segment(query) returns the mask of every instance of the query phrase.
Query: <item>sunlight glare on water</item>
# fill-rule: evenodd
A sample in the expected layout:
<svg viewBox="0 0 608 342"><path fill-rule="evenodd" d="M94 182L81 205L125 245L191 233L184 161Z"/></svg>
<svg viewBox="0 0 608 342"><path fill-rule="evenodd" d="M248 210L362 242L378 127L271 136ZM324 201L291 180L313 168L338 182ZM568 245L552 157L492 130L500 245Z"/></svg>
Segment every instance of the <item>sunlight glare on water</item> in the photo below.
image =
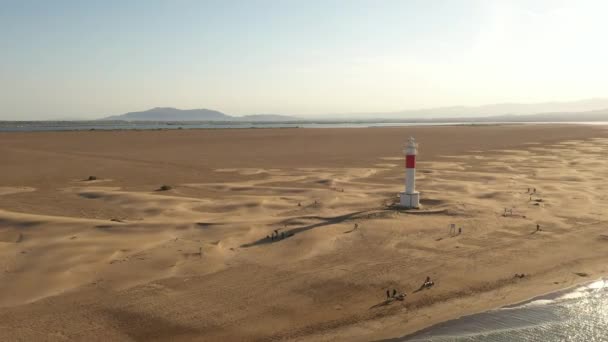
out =
<svg viewBox="0 0 608 342"><path fill-rule="evenodd" d="M494 310L484 313L463 317L454 321L445 322L405 338L397 339L403 341L413 341L496 342L519 341L591 342L608 341L608 283L604 280L599 280L584 286L581 286L557 296L553 295L539 298L518 306Z"/></svg>

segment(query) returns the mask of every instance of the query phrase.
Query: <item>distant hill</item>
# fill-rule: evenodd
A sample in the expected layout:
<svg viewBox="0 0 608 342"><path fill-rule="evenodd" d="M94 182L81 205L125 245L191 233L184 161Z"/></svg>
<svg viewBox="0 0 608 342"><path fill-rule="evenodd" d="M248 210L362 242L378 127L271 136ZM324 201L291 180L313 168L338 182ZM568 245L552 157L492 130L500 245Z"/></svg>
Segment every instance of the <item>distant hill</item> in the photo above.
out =
<svg viewBox="0 0 608 342"><path fill-rule="evenodd" d="M477 117L473 116L451 116L424 118L419 117L415 118L394 118L370 119L350 120L358 122L397 122L420 123L457 123L468 122L472 123L483 122L504 122L508 123L527 122L608 122L608 109L601 110L574 112L562 112L542 113L522 115L509 114L503 115L494 115ZM348 120L332 120L336 122L344 122ZM322 120L323 123L330 120Z"/></svg>
<svg viewBox="0 0 608 342"><path fill-rule="evenodd" d="M553 102L526 104L514 103L493 104L474 107L450 107L433 109L429 109L421 111L406 111L399 113L408 115L424 113L428 115L439 114L447 116L466 116L475 117L479 116L512 115L524 115L548 113L554 113L581 112L599 110L608 108L608 99L595 98L597 99L592 99L568 102Z"/></svg>
<svg viewBox="0 0 608 342"><path fill-rule="evenodd" d="M139 112L134 112L106 117L101 120L150 121L214 121L237 122L280 122L297 121L301 122L314 121L338 121L342 122L355 120L372 121L441 122L484 121L503 121L507 122L518 121L608 121L608 99L597 98L593 99L569 102L552 102L532 104L495 104L473 107L460 106L456 107L446 107L395 112L327 114L323 115L304 117L270 114L259 114L240 116L233 116L215 110L201 109L182 110L169 107L161 107Z"/></svg>
<svg viewBox="0 0 608 342"><path fill-rule="evenodd" d="M184 110L168 107L158 107L149 110L137 112L130 112L125 114L106 117L100 120L113 120L136 121L290 121L297 120L297 118L283 115L266 114L248 115L239 117L228 115L218 111L206 109L198 109Z"/></svg>
<svg viewBox="0 0 608 342"><path fill-rule="evenodd" d="M602 110L608 108L608 98L595 98L583 100L564 102L551 102L526 104L522 103L511 103L493 104L478 106L459 106L443 107L387 112L351 113L324 115L324 117L330 117L336 119L401 119L405 120L414 119L422 119L447 118L453 119L460 118L473 118L510 115L527 115L547 113L567 113L584 112Z"/></svg>
<svg viewBox="0 0 608 342"><path fill-rule="evenodd" d="M198 109L184 110L168 107L159 107L138 112L131 112L124 114L111 116L101 119L104 120L114 120L137 121L231 121L232 117L221 112L207 109Z"/></svg>
<svg viewBox="0 0 608 342"><path fill-rule="evenodd" d="M522 122L581 122L586 121L590 122L597 121L604 121L608 122L608 109L602 109L604 110L599 110L576 112L565 112L543 113L527 115L507 115L493 116L481 118L474 118L478 121L500 121L509 122L513 121Z"/></svg>
<svg viewBox="0 0 608 342"><path fill-rule="evenodd" d="M299 119L291 116L271 114L256 114L252 115L247 115L240 117L234 117L234 119L236 119L240 121L288 121L301 120Z"/></svg>

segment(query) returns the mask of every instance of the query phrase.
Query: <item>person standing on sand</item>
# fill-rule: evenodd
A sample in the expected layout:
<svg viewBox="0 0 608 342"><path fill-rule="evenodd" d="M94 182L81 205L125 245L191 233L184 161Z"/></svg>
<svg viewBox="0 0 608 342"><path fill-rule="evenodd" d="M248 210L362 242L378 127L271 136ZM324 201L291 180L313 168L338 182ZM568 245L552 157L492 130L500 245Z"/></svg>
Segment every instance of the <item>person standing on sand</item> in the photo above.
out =
<svg viewBox="0 0 608 342"><path fill-rule="evenodd" d="M390 299L390 292L388 289L386 290L387 300Z"/></svg>
<svg viewBox="0 0 608 342"><path fill-rule="evenodd" d="M393 298L396 297L397 293L396 289L393 289L392 296Z"/></svg>

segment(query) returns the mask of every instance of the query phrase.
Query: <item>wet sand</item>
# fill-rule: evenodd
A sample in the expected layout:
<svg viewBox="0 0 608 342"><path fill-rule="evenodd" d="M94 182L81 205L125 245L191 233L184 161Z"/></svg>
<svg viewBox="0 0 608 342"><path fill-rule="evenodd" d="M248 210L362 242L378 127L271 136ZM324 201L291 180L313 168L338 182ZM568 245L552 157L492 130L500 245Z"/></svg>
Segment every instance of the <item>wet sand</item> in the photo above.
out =
<svg viewBox="0 0 608 342"><path fill-rule="evenodd" d="M608 256L608 232L602 223L608 210L605 181L608 176L608 129L600 126L550 125L508 125L500 126L216 130L0 133L0 268L0 339L5 340L262 340L369 340L402 336L435 323L519 301L589 279L576 273L594 276L607 273L602 259ZM420 142L417 187L422 193L422 210L400 211L391 206L403 184L402 147L411 134ZM386 288L408 292L405 302L384 303ZM437 283L432 289L414 293L427 275ZM448 228L451 223L463 228L463 234L451 236ZM275 230L287 237L273 241L265 238ZM172 187L170 191L156 191L163 183ZM526 278L513 278L515 273L526 273ZM513 215L503 216L505 208L512 209Z"/></svg>

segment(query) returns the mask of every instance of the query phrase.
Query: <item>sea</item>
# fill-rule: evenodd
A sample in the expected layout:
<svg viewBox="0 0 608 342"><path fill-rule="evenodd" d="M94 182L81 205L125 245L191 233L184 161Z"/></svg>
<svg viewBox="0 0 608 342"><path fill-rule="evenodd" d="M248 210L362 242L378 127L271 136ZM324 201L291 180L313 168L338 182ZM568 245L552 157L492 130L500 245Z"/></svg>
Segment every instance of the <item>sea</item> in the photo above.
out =
<svg viewBox="0 0 608 342"><path fill-rule="evenodd" d="M444 322L404 337L387 340L393 342L397 341L418 342L422 341L437 342L500 342L523 341L556 342L603 342L608 341L608 280L601 279L584 285L543 296L521 303Z"/></svg>
<svg viewBox="0 0 608 342"><path fill-rule="evenodd" d="M47 131L103 130L153 130L176 129L243 129L266 128L353 128L376 127L415 126L473 125L522 124L581 124L608 125L608 122L494 122L484 121L474 122L470 121L464 122L408 122L340 121L325 121L277 122L177 122L133 121L99 121L0 121L0 132Z"/></svg>

